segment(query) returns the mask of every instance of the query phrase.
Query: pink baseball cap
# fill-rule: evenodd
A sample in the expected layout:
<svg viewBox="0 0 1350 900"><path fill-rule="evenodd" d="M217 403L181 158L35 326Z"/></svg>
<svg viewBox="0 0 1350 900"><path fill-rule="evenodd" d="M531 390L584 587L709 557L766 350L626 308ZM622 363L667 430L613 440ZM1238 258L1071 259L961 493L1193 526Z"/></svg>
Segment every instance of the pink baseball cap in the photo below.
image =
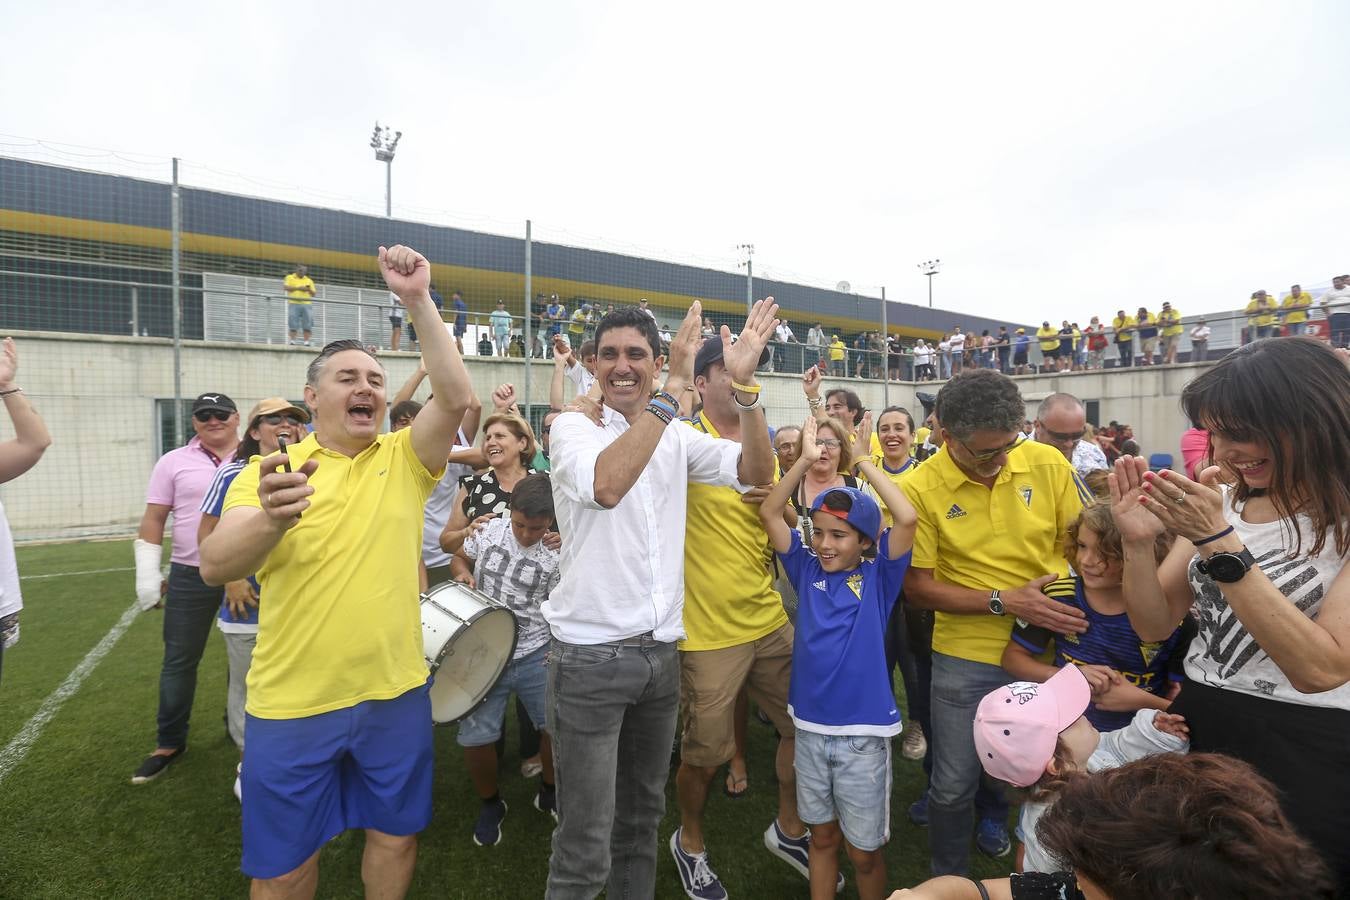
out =
<svg viewBox="0 0 1350 900"><path fill-rule="evenodd" d="M995 690L984 697L977 708L974 724L974 740L982 766L989 775L1018 787L1028 787L1039 780L1053 757L1059 734L1082 716L1090 703L1091 688L1075 664L1065 666L1044 683L1015 682Z"/></svg>

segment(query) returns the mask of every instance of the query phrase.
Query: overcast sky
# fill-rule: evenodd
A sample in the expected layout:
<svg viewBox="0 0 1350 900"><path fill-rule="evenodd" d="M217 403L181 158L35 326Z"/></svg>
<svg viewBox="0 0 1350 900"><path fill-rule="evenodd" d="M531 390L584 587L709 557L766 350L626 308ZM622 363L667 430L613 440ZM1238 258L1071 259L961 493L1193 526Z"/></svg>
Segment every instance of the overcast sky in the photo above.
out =
<svg viewBox="0 0 1350 900"><path fill-rule="evenodd" d="M1089 4L1080 3L680 4L527 2L509 4L177 3L50 3L9 8L0 49L0 130L8 135L187 159L184 179L272 197L288 186L309 189L310 202L382 210L385 179L366 142L376 118L405 131L394 166L395 215L514 234L532 217L537 237L734 268L739 243L754 242L756 273L830 286L845 279L861 292L926 303L920 261L941 257L936 306L1018 321L1080 319L1170 299L1185 313L1239 307L1253 289L1322 284L1350 267L1350 114L1350 2ZM8 136L0 152L77 164ZM165 178L153 158L121 169ZM254 179L206 173L200 164Z"/></svg>

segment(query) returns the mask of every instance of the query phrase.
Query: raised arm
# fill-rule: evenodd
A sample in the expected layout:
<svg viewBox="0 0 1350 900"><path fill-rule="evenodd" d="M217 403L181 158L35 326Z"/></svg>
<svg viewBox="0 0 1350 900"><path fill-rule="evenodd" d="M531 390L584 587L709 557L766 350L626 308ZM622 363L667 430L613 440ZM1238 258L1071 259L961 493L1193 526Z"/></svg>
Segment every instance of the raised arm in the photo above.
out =
<svg viewBox="0 0 1350 900"><path fill-rule="evenodd" d="M555 351L554 360L554 369L550 383L549 400L551 410L562 412L568 402L564 395L564 383L566 379L567 362L565 357L558 355Z"/></svg>
<svg viewBox="0 0 1350 900"><path fill-rule="evenodd" d="M722 325L721 334L724 363L733 383L735 404L739 412L742 450L738 468L738 480L743 484L751 485L766 484L772 481L775 467L773 453L763 406L760 400L760 387L755 380L755 371L760 357L777 323L776 314L779 308L771 296L754 304L738 340L732 344L730 329Z"/></svg>
<svg viewBox="0 0 1350 900"><path fill-rule="evenodd" d="M784 518L788 500L810 466L820 458L821 452L816 442L816 419L809 416L803 425L802 434L803 452L795 463L771 489L759 507L759 514L773 548L776 552L785 553L791 548L791 528Z"/></svg>
<svg viewBox="0 0 1350 900"><path fill-rule="evenodd" d="M35 465L51 443L51 438L43 421L22 392L14 383L17 370L17 351L14 339L6 337L0 347L0 396L15 428L15 437L0 444L0 483L7 482L25 473Z"/></svg>
<svg viewBox="0 0 1350 900"><path fill-rule="evenodd" d="M1116 461L1114 470L1108 477L1112 503L1112 516L1121 534L1123 562L1123 590L1127 613L1131 626L1143 641L1164 641L1171 635L1194 601L1187 572L1196 548L1187 540L1179 537L1161 565L1157 562L1154 549L1157 536L1164 531L1164 524L1148 511L1140 500L1147 464L1142 458L1123 456Z"/></svg>
<svg viewBox="0 0 1350 900"><path fill-rule="evenodd" d="M447 450L454 442L472 393L472 387L465 365L430 296L430 265L426 258L411 248L397 244L394 248L379 247L379 262L386 284L405 306L421 341L423 362L431 384L432 396L411 425L413 448L422 464L433 473L441 472L445 466Z"/></svg>
<svg viewBox="0 0 1350 900"><path fill-rule="evenodd" d="M413 399L418 388L428 374L423 361L420 358L417 368L404 383L389 403L390 407L396 406L400 403Z"/></svg>

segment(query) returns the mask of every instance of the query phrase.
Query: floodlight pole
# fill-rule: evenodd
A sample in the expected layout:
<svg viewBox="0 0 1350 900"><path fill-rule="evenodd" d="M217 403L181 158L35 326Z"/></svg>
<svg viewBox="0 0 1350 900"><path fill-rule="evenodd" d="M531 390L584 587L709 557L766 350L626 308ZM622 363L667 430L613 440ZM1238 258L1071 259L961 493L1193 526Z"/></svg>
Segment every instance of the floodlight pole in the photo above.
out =
<svg viewBox="0 0 1350 900"><path fill-rule="evenodd" d="M746 294L747 314L752 310L754 301L753 294L753 268L752 259L754 251L754 244L739 244L737 249L744 250L746 255L745 260L743 264L746 269Z"/></svg>
<svg viewBox="0 0 1350 900"><path fill-rule="evenodd" d="M919 263L918 267L928 279L928 305L931 309L933 305L932 287L933 277L940 271L941 265L941 259L935 259Z"/></svg>
<svg viewBox="0 0 1350 900"><path fill-rule="evenodd" d="M377 120L369 145L374 149L376 160L386 163L386 218L392 218L392 164L402 132L386 127L381 127Z"/></svg>

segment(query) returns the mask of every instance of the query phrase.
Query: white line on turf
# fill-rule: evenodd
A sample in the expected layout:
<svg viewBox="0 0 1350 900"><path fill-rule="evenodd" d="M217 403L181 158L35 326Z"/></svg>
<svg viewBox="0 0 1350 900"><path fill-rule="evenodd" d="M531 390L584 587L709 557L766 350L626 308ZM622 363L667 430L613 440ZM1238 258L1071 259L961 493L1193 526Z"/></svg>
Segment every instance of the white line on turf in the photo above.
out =
<svg viewBox="0 0 1350 900"><path fill-rule="evenodd" d="M101 640L82 660L56 690L52 692L14 738L0 752L0 785L10 773L22 761L45 727L66 701L78 691L84 680L122 636L139 613L138 605L134 602Z"/></svg>
<svg viewBox="0 0 1350 900"><path fill-rule="evenodd" d="M135 567L114 567L89 570L84 570L69 572L51 573L21 576L21 580L56 578L85 575L119 572L133 571Z"/></svg>

